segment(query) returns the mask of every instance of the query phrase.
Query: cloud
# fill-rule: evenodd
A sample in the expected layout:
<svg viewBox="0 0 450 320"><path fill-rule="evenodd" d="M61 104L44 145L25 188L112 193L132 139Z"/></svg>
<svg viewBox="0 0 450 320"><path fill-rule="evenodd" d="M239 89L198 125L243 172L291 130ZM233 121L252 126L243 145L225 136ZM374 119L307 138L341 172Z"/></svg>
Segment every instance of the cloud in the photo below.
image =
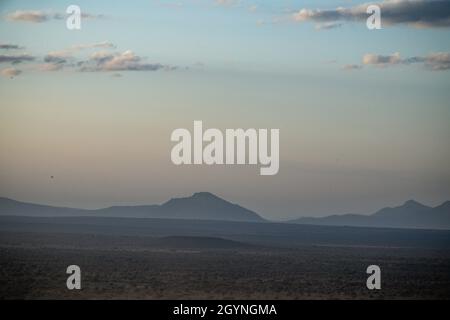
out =
<svg viewBox="0 0 450 320"><path fill-rule="evenodd" d="M104 41L102 42L95 43L89 44L83 44L72 46L71 49L75 51L79 50L95 48L103 48L108 49L106 48L110 48L112 49L117 47L112 43L108 41Z"/></svg>
<svg viewBox="0 0 450 320"><path fill-rule="evenodd" d="M394 65L402 63L402 59L400 57L400 52L399 54L398 52L391 55L385 55L369 54L365 54L363 57L363 64L366 65L374 65L383 67L386 66L390 65Z"/></svg>
<svg viewBox="0 0 450 320"><path fill-rule="evenodd" d="M316 24L315 29L318 30L325 30L337 28L342 26L342 23L336 22L322 22L324 23L320 23Z"/></svg>
<svg viewBox="0 0 450 320"><path fill-rule="evenodd" d="M293 20L299 22L310 21L321 24L320 23L344 21L366 21L369 16L366 12L368 6L372 4L378 5L381 10L381 17L382 25L389 25L404 24L416 27L426 27L430 28L439 27L450 27L450 1L446 0L383 0L385 1L368 3L346 8L340 7L331 10L311 9L302 9L292 15Z"/></svg>
<svg viewBox="0 0 450 320"><path fill-rule="evenodd" d="M363 65L370 65L378 67L388 67L397 65L401 65L422 64L428 69L434 71L441 71L450 70L450 53L444 52L431 53L425 56L415 56L403 59L398 52L391 55L387 55L369 54L364 55L362 61Z"/></svg>
<svg viewBox="0 0 450 320"><path fill-rule="evenodd" d="M19 46L20 45L10 44L4 44L0 43L0 49L11 50L23 49L23 47Z"/></svg>
<svg viewBox="0 0 450 320"><path fill-rule="evenodd" d="M162 69L168 70L175 67L165 66L158 63L145 63L143 58L134 54L132 51L128 50L122 53L114 53L103 51L96 52L91 55L88 60L79 62L80 71L88 72L107 71L156 71Z"/></svg>
<svg viewBox="0 0 450 320"><path fill-rule="evenodd" d="M226 6L230 6L236 4L237 1L235 0L215 0L215 3L218 5Z"/></svg>
<svg viewBox="0 0 450 320"><path fill-rule="evenodd" d="M14 12L10 13L6 16L7 20L12 21L20 21L36 23L40 23L45 22L52 18L53 17L49 14L41 11L33 10L25 11L19 10Z"/></svg>
<svg viewBox="0 0 450 320"><path fill-rule="evenodd" d="M46 63L41 65L37 68L42 71L57 71L62 69L63 67L68 66L73 67L76 60L73 55L78 52L84 50L88 49L99 48L108 49L117 47L113 43L106 41L101 42L88 44L83 44L75 45L63 50L57 51L52 51L45 55L43 60Z"/></svg>
<svg viewBox="0 0 450 320"><path fill-rule="evenodd" d="M38 65L38 70L41 71L47 72L48 71L58 71L62 69L63 69L64 65L63 63L44 63L46 64L42 64Z"/></svg>
<svg viewBox="0 0 450 320"><path fill-rule="evenodd" d="M93 14L82 12L81 13L81 18L84 19L100 19L105 18L105 15L101 14Z"/></svg>
<svg viewBox="0 0 450 320"><path fill-rule="evenodd" d="M70 57L68 53L64 52L49 52L44 58L44 62L51 63L64 63L68 61L66 60Z"/></svg>
<svg viewBox="0 0 450 320"><path fill-rule="evenodd" d="M68 60L72 58L68 52L64 51L55 51L53 52L49 52L44 58L44 60L45 64L38 65L38 69L41 71L58 71L62 69L68 61Z"/></svg>
<svg viewBox="0 0 450 320"><path fill-rule="evenodd" d="M252 12L256 12L258 10L258 6L256 5L252 5L248 7L248 11L254 13Z"/></svg>
<svg viewBox="0 0 450 320"><path fill-rule="evenodd" d="M31 69L38 71L58 71L65 69L71 71L94 72L105 72L110 71L115 73L114 77L118 77L120 71L154 71L161 70L170 71L179 69L177 66L165 65L158 63L148 63L145 58L137 55L132 51L117 52L108 49L117 48L114 44L108 41L94 43L74 45L68 48L61 50L48 52L45 56L37 58L28 54L0 54L0 63L7 63L16 64L21 62L39 60ZM92 52L90 55L83 54L82 57L77 56L78 52L89 49L102 49L104 50ZM1 45L5 48L19 48L17 45Z"/></svg>
<svg viewBox="0 0 450 320"><path fill-rule="evenodd" d="M10 21L17 22L43 23L52 20L61 20L68 16L66 13L57 13L48 11L34 10L17 10L6 15L6 19ZM105 17L102 15L97 15L81 12L81 18L90 19L95 19Z"/></svg>
<svg viewBox="0 0 450 320"><path fill-rule="evenodd" d="M450 70L450 53L438 52L440 53L435 53L428 55L424 61L425 65L432 70L437 71Z"/></svg>
<svg viewBox="0 0 450 320"><path fill-rule="evenodd" d="M94 43L90 44L81 44L72 46L68 48L62 50L49 52L46 56L45 59L52 60L60 60L64 59L67 60L67 59L72 57L72 55L79 51L81 51L87 49L93 49L97 48L112 49L116 47L113 43L107 41L103 41L103 42ZM51 61L46 61L49 62L53 62Z"/></svg>
<svg viewBox="0 0 450 320"><path fill-rule="evenodd" d="M10 55L0 55L0 63L11 63L15 64L16 63L20 63L26 61L31 61L35 59L36 58L32 56L27 54L12 54Z"/></svg>
<svg viewBox="0 0 450 320"><path fill-rule="evenodd" d="M358 70L362 69L362 66L361 65L353 64L348 64L343 66L343 70L350 71L354 70Z"/></svg>
<svg viewBox="0 0 450 320"><path fill-rule="evenodd" d="M0 72L3 76L12 78L13 77L17 76L22 73L22 71L12 67L7 68L3 69Z"/></svg>

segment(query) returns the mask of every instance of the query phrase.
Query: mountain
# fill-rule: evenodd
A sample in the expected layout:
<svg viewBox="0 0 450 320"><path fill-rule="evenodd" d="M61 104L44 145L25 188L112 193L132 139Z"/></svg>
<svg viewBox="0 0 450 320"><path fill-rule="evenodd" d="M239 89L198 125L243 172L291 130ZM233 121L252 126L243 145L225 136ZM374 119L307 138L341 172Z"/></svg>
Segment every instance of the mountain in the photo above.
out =
<svg viewBox="0 0 450 320"><path fill-rule="evenodd" d="M22 202L14 200L7 198L0 198L0 215L23 216L73 216L90 215L88 210L63 207L57 207L37 204Z"/></svg>
<svg viewBox="0 0 450 320"><path fill-rule="evenodd" d="M0 215L21 216L90 216L113 217L154 218L179 219L221 220L226 221L265 222L265 220L256 213L252 211L222 199L209 192L198 192L189 197L172 199L161 205L121 206L116 206L100 209L91 210L51 206L20 202L18 201L6 198L0 198Z"/></svg>
<svg viewBox="0 0 450 320"><path fill-rule="evenodd" d="M347 214L341 215L333 215L320 218L301 218L289 221L289 223L323 225L348 226L383 227L417 228L436 229L450 229L450 200L436 207L430 207L413 200L408 200L402 206L384 208L370 215Z"/></svg>
<svg viewBox="0 0 450 320"><path fill-rule="evenodd" d="M160 205L118 206L92 210L62 207L58 207L21 202L6 198L0 198L0 216L71 217L81 216L104 217L179 219L229 221L246 222L268 222L255 212L229 202L209 192L198 192L189 197L179 198L174 198ZM295 224L304 224L338 226L377 227L411 228L434 229L450 229L450 200L433 208L410 199L400 206L384 208L370 215L349 214L339 215L333 215L321 218L300 218L287 222Z"/></svg>
<svg viewBox="0 0 450 320"><path fill-rule="evenodd" d="M165 217L170 216L174 218L184 218L187 216L197 219L243 221L251 221L258 222L265 221L259 215L254 212L237 205L224 200L208 192L199 192L190 197L182 198L172 199L162 205L160 209L162 213L161 217Z"/></svg>

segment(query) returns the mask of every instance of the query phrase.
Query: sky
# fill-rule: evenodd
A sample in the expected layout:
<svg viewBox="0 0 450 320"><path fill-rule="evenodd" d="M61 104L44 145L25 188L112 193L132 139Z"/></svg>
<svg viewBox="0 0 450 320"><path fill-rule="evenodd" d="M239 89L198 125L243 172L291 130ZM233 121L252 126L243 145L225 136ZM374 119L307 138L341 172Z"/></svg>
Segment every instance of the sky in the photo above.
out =
<svg viewBox="0 0 450 320"><path fill-rule="evenodd" d="M162 203L173 197L188 196L195 192L207 191L256 211L266 218L284 220L297 217L347 213L371 213L385 206L397 206L410 199L434 206L450 199L450 0L394 0L374 2L380 6L382 30L369 30L366 25L368 2L341 0L280 1L212 0L144 1L12 1L1 0L0 10L0 196L31 202L74 207L95 208L117 205ZM276 176L260 176L259 166L175 165L170 161L171 132L179 127L193 130L193 120L202 120L204 128L276 128L280 130L280 170ZM77 4L82 11L81 30L69 30L66 26L66 7Z"/></svg>

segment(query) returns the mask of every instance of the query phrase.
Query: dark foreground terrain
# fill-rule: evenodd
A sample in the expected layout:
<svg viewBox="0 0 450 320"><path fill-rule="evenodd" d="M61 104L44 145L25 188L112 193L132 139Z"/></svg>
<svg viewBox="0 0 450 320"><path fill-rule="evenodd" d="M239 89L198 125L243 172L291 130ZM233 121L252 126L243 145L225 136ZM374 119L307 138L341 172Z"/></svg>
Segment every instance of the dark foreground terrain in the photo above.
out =
<svg viewBox="0 0 450 320"><path fill-rule="evenodd" d="M87 217L73 220L39 220L27 218L1 218L0 223L0 299L108 299L112 298L151 299L448 299L450 295L450 266L449 233L444 231L344 228L259 224L227 224L220 226L221 235L213 237L217 223L172 221L168 224L162 221L137 221L91 220ZM82 291L69 291L66 287L66 267L73 264L80 265L82 272ZM366 267L373 264L380 265L382 272L382 290L372 292L366 288Z"/></svg>
<svg viewBox="0 0 450 320"><path fill-rule="evenodd" d="M74 245L80 240L77 235L64 234L2 233L0 251L0 298L6 299L115 298L152 299L299 299L309 298L318 299L386 298L447 299L450 295L450 255L447 251L415 249L309 246L292 249L259 248L218 241L217 248L209 248L201 243L185 244L186 239L181 239L181 243L176 244L177 238L169 238L166 245L163 240L151 241L142 238L101 236L85 236L80 245ZM382 291L371 292L365 288L365 268L371 264L378 264L382 269ZM82 268L82 291L67 291L65 285L66 277L65 268L73 263Z"/></svg>

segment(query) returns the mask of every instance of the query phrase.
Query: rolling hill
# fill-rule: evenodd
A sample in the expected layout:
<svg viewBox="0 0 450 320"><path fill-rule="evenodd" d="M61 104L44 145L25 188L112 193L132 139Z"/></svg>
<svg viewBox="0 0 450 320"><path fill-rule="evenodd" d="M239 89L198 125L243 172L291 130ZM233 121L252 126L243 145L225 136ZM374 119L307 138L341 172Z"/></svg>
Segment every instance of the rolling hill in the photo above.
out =
<svg viewBox="0 0 450 320"><path fill-rule="evenodd" d="M347 214L341 215L332 215L320 218L313 218L307 217L288 221L291 223L321 225L347 226L382 227L411 228L440 229L450 229L450 201L447 201L440 205L435 207L430 207L413 200L408 200L402 206L392 207L386 207L370 215Z"/></svg>
<svg viewBox="0 0 450 320"><path fill-rule="evenodd" d="M21 202L6 198L0 198L0 215L17 216L51 217L78 216L122 217L139 218L189 219L257 222L266 221L256 213L252 211L222 199L209 192L198 192L189 197L181 198L174 198L160 205L124 206L116 206L100 209L91 210L50 206Z"/></svg>
<svg viewBox="0 0 450 320"><path fill-rule="evenodd" d="M51 206L21 202L6 198L0 198L0 216L62 217L90 216L94 217L178 219L250 222L269 222L255 212L227 201L209 192L198 192L189 197L179 198L174 198L160 205L116 206L92 210ZM436 229L450 229L450 200L436 207L430 207L413 200L408 200L401 206L384 208L370 215L354 214L332 215L320 218L310 217L304 217L287 222L293 224L305 224L335 226L378 227L409 228Z"/></svg>

